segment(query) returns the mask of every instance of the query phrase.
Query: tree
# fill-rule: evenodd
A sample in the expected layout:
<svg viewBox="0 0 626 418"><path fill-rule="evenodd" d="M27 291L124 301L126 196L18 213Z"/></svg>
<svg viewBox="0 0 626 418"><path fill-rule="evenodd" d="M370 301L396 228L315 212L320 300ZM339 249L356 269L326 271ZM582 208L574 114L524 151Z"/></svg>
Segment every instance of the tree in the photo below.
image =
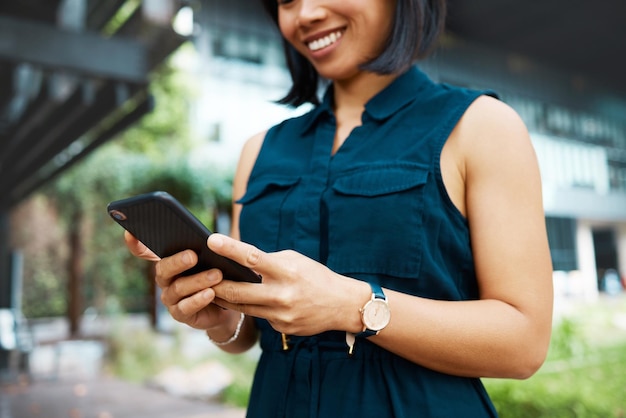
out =
<svg viewBox="0 0 626 418"><path fill-rule="evenodd" d="M167 64L154 75L151 85L156 104L153 112L142 119L139 123L96 151L43 188L30 200L42 202L39 208L48 208L39 215L47 216L64 231L66 239L56 243L56 247L65 248L65 252L50 252L49 265L38 265L39 272L29 271L24 281L42 280L48 276L41 271L54 271L55 287L47 287L56 294L47 294L49 299L64 301L72 335L80 334L80 317L87 304L106 311L108 306L119 304L125 310L145 310L148 285L144 277L145 264L129 255L122 243L121 230L109 219L105 209L109 201L156 188L166 188L179 195L183 201L195 204L206 190L198 187L200 183L185 161L191 147L187 124L189 90L183 82L184 77ZM37 257L29 248L28 240L22 240L28 261ZM26 304L25 312L45 316L45 310L30 309ZM62 296L57 294L63 290L59 283L67 283L67 289ZM129 292L140 296L135 299L123 297ZM25 225L14 230L25 230ZM58 313L58 307L49 314ZM116 298L118 302L108 303Z"/></svg>
<svg viewBox="0 0 626 418"><path fill-rule="evenodd" d="M166 190L188 207L204 223L212 229L217 207L229 207L232 172L213 172L188 164L193 147L188 128L189 99L193 97L190 79L176 70L169 63L154 75L150 87L155 100L155 109L135 125L95 151L49 184L31 198L29 204L37 203L31 215L43 219L37 223L25 216L14 217L25 223L12 229L25 232L20 240L29 268L25 270L24 312L28 316L57 315L61 310L67 313L72 335L80 334L81 315L87 307L94 307L99 313L117 309L134 312L150 310L154 324L156 316L155 293L151 264L131 256L123 243L122 231L109 217L105 209L110 201L154 190ZM54 231L29 232L29 224L57 225ZM49 233L55 232L54 238L41 239L40 232ZM38 302L43 294L46 303ZM44 242L46 247L43 252L41 246Z"/></svg>

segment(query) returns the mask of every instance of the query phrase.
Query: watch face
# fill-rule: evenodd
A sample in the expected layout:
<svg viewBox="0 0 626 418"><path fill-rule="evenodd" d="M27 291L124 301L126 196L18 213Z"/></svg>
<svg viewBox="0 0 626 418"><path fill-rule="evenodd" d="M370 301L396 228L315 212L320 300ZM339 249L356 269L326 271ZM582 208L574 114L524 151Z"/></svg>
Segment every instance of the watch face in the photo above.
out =
<svg viewBox="0 0 626 418"><path fill-rule="evenodd" d="M366 327L367 328L374 331L380 331L390 322L390 311L388 303L384 300L380 299L373 299L366 304L363 309L363 322Z"/></svg>

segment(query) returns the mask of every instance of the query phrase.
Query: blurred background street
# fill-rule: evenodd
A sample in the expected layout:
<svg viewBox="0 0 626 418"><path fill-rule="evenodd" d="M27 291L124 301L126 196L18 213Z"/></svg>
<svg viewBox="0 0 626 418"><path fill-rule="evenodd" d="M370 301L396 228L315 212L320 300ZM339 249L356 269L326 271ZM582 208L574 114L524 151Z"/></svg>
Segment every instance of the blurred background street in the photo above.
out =
<svg viewBox="0 0 626 418"><path fill-rule="evenodd" d="M25 383L9 385L3 385L0 400L0 417L7 418L119 418L240 418L245 416L244 410L225 407L219 404L181 398L167 394L156 389L130 383L114 378L102 376L95 376L89 379L63 378L58 380L38 381L31 385Z"/></svg>
<svg viewBox="0 0 626 418"><path fill-rule="evenodd" d="M206 361L215 350L201 333L181 328L177 331L161 333L148 350L168 350L176 338L185 348L179 352L188 357L189 362L198 362L186 369L165 367L163 373L141 382L132 382L113 376L107 366L108 344L102 339L112 326L123 327L122 333L130 340L145 330L149 323L141 316L127 316L120 326L120 318L113 323L108 321L93 319L84 324L85 334L82 340L67 340L67 327L65 319L52 319L35 324L32 328L35 344L30 355L30 373L4 373L0 388L0 418L173 418L240 418L245 416L244 409L225 406L217 396L232 379L229 371L217 361Z"/></svg>

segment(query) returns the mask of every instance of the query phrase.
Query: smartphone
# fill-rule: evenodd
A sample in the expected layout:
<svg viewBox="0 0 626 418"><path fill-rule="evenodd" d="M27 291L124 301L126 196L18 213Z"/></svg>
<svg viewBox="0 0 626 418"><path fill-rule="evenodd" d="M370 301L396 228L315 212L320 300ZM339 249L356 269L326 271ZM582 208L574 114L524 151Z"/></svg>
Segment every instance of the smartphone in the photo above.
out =
<svg viewBox="0 0 626 418"><path fill-rule="evenodd" d="M128 231L157 255L162 258L166 257L187 249L195 251L198 256L198 264L182 274L188 275L214 268L221 269L225 279L257 283L261 282L261 277L252 270L230 259L212 252L207 246L207 239L212 232L204 225L186 208L171 195L163 191L156 191L108 203L107 210L112 219Z"/></svg>

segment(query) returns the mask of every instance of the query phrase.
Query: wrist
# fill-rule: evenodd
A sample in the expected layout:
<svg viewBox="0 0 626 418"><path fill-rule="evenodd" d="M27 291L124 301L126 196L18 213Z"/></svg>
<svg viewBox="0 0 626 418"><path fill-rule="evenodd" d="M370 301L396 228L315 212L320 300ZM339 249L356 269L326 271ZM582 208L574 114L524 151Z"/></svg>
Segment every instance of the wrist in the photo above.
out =
<svg viewBox="0 0 626 418"><path fill-rule="evenodd" d="M352 279L353 285L344 295L349 295L349 299L343 304L345 311L342 317L344 321L341 328L353 334L357 334L363 331L363 324L360 310L371 297L371 289L368 283L356 279Z"/></svg>
<svg viewBox="0 0 626 418"><path fill-rule="evenodd" d="M227 326L218 326L204 330L209 340L218 346L228 345L234 342L238 339L244 324L245 319L245 315L242 313L232 311L238 315L230 315L231 320L227 321Z"/></svg>

